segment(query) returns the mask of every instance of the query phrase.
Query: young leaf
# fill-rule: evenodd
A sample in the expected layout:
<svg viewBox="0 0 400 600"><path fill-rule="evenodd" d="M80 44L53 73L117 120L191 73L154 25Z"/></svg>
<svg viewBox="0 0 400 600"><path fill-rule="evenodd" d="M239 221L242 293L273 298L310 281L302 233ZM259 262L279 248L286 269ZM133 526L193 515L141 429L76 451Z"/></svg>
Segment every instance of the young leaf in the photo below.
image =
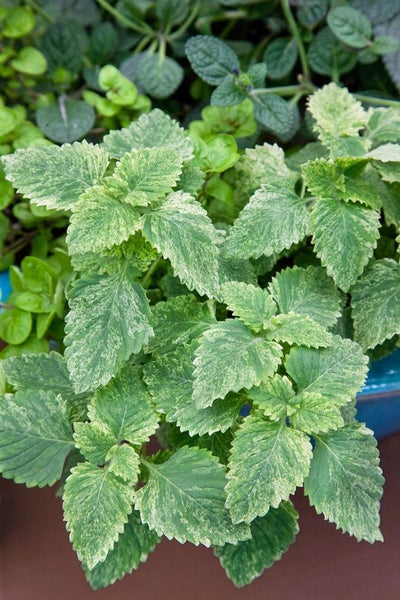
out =
<svg viewBox="0 0 400 600"><path fill-rule="evenodd" d="M20 149L9 155L2 157L4 167L6 175L16 188L18 192L29 198L31 202L39 206L45 206L49 209L68 210L72 209L82 193L92 186L100 184L108 164L108 156L104 149L85 142L68 144L61 147L55 146L35 146L28 149Z"/></svg>
<svg viewBox="0 0 400 600"><path fill-rule="evenodd" d="M325 270L320 267L309 266L305 269L296 266L278 272L271 281L268 289L278 305L281 313L288 313L292 311L297 314L307 315L324 327L328 328L335 324L340 314L340 306L341 300L339 292L331 279L326 274Z"/></svg>
<svg viewBox="0 0 400 600"><path fill-rule="evenodd" d="M290 182L284 181L279 182L274 181L267 184L262 184L260 189L256 191L235 222L226 241L226 248L230 255L240 258L258 258L264 254L269 255L283 250L300 241L309 233L310 221L310 214L305 199L301 199L295 192Z"/></svg>
<svg viewBox="0 0 400 600"><path fill-rule="evenodd" d="M268 342L261 337L257 337L238 319L228 319L227 321L219 322L209 328L200 339L199 346L195 352L196 357L194 361L195 366L193 390L193 398L198 408L205 408L212 405L215 399L225 397L228 392L232 391L237 392L244 388L249 388L260 383L264 379L273 375L279 366L281 355L281 346L274 342Z"/></svg>
<svg viewBox="0 0 400 600"><path fill-rule="evenodd" d="M344 425L344 421L339 407L329 402L319 393L311 392L303 392L293 400L293 409L295 412L289 418L290 423L294 428L313 435L327 432L332 429L336 430Z"/></svg>
<svg viewBox="0 0 400 600"><path fill-rule="evenodd" d="M181 83L183 79L184 73L183 69L179 63L167 56L162 56L159 54L151 54L148 52L141 56L136 73L137 82L143 89L145 93L155 98L160 99L170 96L174 93Z"/></svg>
<svg viewBox="0 0 400 600"><path fill-rule="evenodd" d="M228 79L219 84L211 94L210 101L211 106L222 107L230 106L231 107L240 104L248 98L246 91L233 80Z"/></svg>
<svg viewBox="0 0 400 600"><path fill-rule="evenodd" d="M106 459L110 472L121 479L135 485L139 476L140 460L139 456L135 450L130 445L123 443L124 444L115 445L107 452Z"/></svg>
<svg viewBox="0 0 400 600"><path fill-rule="evenodd" d="M67 529L70 533L70 540L81 561L86 564L89 569L93 569L97 564L105 560L108 553L113 547L119 536L124 530L124 526L132 509L133 493L133 488L132 484L121 479L112 473L107 467L102 468L90 463L82 462L72 469L71 474L67 479L64 488L63 501L64 517Z"/></svg>
<svg viewBox="0 0 400 600"><path fill-rule="evenodd" d="M306 435L287 426L284 421L274 423L260 414L254 414L247 418L237 432L233 441L227 476L229 480L226 489L228 495L226 504L235 523L243 521L250 522L256 517L265 515L271 507L277 508L282 500L287 500L297 487L303 484L304 477L308 474L312 453L311 443Z"/></svg>
<svg viewBox="0 0 400 600"><path fill-rule="evenodd" d="M147 484L135 493L135 506L140 512L142 521L146 523L160 535L164 535L169 539L175 538L181 543L189 541L196 545L221 545L227 542L233 543L248 538L250 533L247 524L234 525L225 506L225 469L211 453L197 447L182 447L163 464L152 464L146 460L145 465L149 470L149 479Z"/></svg>
<svg viewBox="0 0 400 600"><path fill-rule="evenodd" d="M328 346L332 340L332 335L328 332L322 326L307 315L297 314L293 312L272 316L264 326L267 332L267 339L274 340L280 342L285 342L291 345L298 345L315 348Z"/></svg>
<svg viewBox="0 0 400 600"><path fill-rule="evenodd" d="M234 316L238 317L248 326L256 330L262 329L264 324L277 312L277 308L276 304L269 293L261 288L253 285L240 282L233 281L223 284L221 289L222 297L228 308L232 311Z"/></svg>
<svg viewBox="0 0 400 600"><path fill-rule="evenodd" d="M400 265L393 259L386 258L373 262L356 284L352 290L352 315L354 322L355 338L365 350L372 348L391 338L396 334L400 334Z"/></svg>
<svg viewBox="0 0 400 600"><path fill-rule="evenodd" d="M330 10L327 16L327 22L330 28L339 40L351 47L360 49L366 47L370 41L372 34L372 28L371 23L367 17L359 11L349 6L339 6Z"/></svg>
<svg viewBox="0 0 400 600"><path fill-rule="evenodd" d="M260 386L251 388L247 394L248 398L253 401L256 406L272 421L280 421L287 417L288 410L288 406L291 400L295 395L291 382L287 377L276 374L271 378L261 383Z"/></svg>
<svg viewBox="0 0 400 600"><path fill-rule="evenodd" d="M71 427L68 421L64 403L61 397L50 391L32 390L16 391L14 396L7 394L0 399L0 470L4 478L13 478L16 483L25 483L27 487L51 485L60 478L66 456L74 447Z"/></svg>
<svg viewBox="0 0 400 600"><path fill-rule="evenodd" d="M212 85L218 85L234 73L239 71L240 67L238 58L234 52L223 41L211 36L198 35L189 39L186 43L185 47L185 51L191 66L195 73L203 80Z"/></svg>
<svg viewBox="0 0 400 600"><path fill-rule="evenodd" d="M359 540L363 539L371 542L383 540L379 527L379 507L384 479L379 464L379 457L376 445L376 441L371 432L359 423L350 423L337 431L316 437L310 472L304 484L305 492L318 513L323 513L326 519L337 524L343 531L355 536Z"/></svg>
<svg viewBox="0 0 400 600"><path fill-rule="evenodd" d="M181 192L174 192L167 197L159 208L146 212L144 220L143 233L147 240L159 250L165 258L169 258L175 273L189 289L195 289L202 295L215 296L219 288L218 273L218 252L216 231L204 208L188 194Z"/></svg>
<svg viewBox="0 0 400 600"><path fill-rule="evenodd" d="M79 280L74 284L70 293L70 310L66 319L65 356L75 391L80 392L96 389L99 385L106 385L132 353L138 353L153 332L149 321L149 305L143 288L137 283L133 281L129 270L124 269L112 276L90 275Z"/></svg>
<svg viewBox="0 0 400 600"><path fill-rule="evenodd" d="M291 503L284 501L276 508L271 508L265 516L256 518L250 525L251 539L239 542L235 545L229 544L214 549L214 553L219 559L228 576L238 588L249 584L267 568L277 561L293 542L299 529L297 522L298 514Z"/></svg>
<svg viewBox="0 0 400 600"><path fill-rule="evenodd" d="M107 462L106 457L110 449L114 446L116 442L115 438L110 431L100 425L87 422L78 422L74 424L74 438L76 447L78 448L80 452L87 460L95 465L102 466Z"/></svg>
<svg viewBox="0 0 400 600"><path fill-rule="evenodd" d="M104 137L103 143L110 156L120 159L126 152L130 152L135 149L146 148L169 148L180 154L184 160L191 160L193 157L193 145L190 138L185 130L176 121L172 119L165 113L159 109L155 109L148 113L142 114L137 121L133 121L129 127L118 130L112 131Z"/></svg>
<svg viewBox="0 0 400 600"><path fill-rule="evenodd" d="M346 292L356 282L372 255L379 237L380 219L380 214L376 211L357 204L351 204L331 199L320 199L314 207L312 214L312 225L313 241L316 253L327 270L328 275L332 277L339 288Z"/></svg>
<svg viewBox="0 0 400 600"><path fill-rule="evenodd" d="M93 107L84 100L64 99L60 97L57 103L47 106L39 107L36 113L37 124L46 136L51 140L60 144L71 143L81 138L90 131L94 124L96 115Z"/></svg>
<svg viewBox="0 0 400 600"><path fill-rule="evenodd" d="M149 529L147 525L143 524L137 511L132 511L124 528L113 548L109 552L106 558L103 562L99 563L91 570L85 567L85 575L92 588L97 589L106 587L139 567L140 563L145 561L150 553L152 552L160 540L157 534Z"/></svg>

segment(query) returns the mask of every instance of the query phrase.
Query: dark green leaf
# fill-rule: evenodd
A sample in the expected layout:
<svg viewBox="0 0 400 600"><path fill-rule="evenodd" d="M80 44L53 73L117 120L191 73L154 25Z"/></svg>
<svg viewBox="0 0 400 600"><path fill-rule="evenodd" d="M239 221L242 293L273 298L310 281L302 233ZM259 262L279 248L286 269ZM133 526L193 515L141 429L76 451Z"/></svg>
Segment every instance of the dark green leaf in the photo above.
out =
<svg viewBox="0 0 400 600"><path fill-rule="evenodd" d="M83 137L93 126L95 119L95 113L93 107L85 101L66 99L60 97L58 103L48 106L39 108L36 115L37 123L40 128L47 137L52 140L59 143L70 143Z"/></svg>

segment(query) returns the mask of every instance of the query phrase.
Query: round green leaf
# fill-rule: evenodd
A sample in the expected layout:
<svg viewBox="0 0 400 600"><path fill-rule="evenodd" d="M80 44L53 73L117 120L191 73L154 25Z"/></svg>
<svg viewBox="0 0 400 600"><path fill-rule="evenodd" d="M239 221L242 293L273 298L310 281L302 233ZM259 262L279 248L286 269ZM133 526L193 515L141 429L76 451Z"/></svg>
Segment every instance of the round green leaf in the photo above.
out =
<svg viewBox="0 0 400 600"><path fill-rule="evenodd" d="M35 17L34 14L30 8L18 6L11 9L5 20L2 33L4 37L13 38L20 38L28 34L33 29L35 21Z"/></svg>
<svg viewBox="0 0 400 600"><path fill-rule="evenodd" d="M22 48L17 57L13 59L11 63L14 69L24 74L33 75L41 75L46 72L47 64L46 58L40 51L33 47L29 46Z"/></svg>
<svg viewBox="0 0 400 600"><path fill-rule="evenodd" d="M38 109L36 118L38 125L45 135L53 141L60 143L70 143L83 137L93 126L95 119L95 112L92 106L85 101L73 100L69 99L63 100L60 98L58 103L47 107L42 107Z"/></svg>
<svg viewBox="0 0 400 600"><path fill-rule="evenodd" d="M28 337L30 333L32 325L32 317L30 312L27 312L18 308L14 308L3 312L0 316L0 338L5 342L9 344L15 344L15 345L23 343Z"/></svg>
<svg viewBox="0 0 400 600"><path fill-rule="evenodd" d="M314 37L309 46L307 55L310 66L315 73L331 76L336 72L340 75L351 71L357 63L357 57L356 53L344 48L339 42L328 27L324 27Z"/></svg>
<svg viewBox="0 0 400 600"><path fill-rule="evenodd" d="M0 136L4 136L13 130L16 126L18 122L18 118L12 109L4 106L0 106Z"/></svg>
<svg viewBox="0 0 400 600"><path fill-rule="evenodd" d="M340 6L333 9L328 13L327 20L329 26L332 31L339 40L348 45L355 48L363 48L368 45L372 34L372 27L371 23L367 17L357 10L349 6Z"/></svg>
<svg viewBox="0 0 400 600"><path fill-rule="evenodd" d="M183 78L183 69L176 61L168 57L161 59L159 55L149 54L145 54L140 60L137 71L137 80L143 88L146 93L156 98L165 98L174 93L181 83Z"/></svg>
<svg viewBox="0 0 400 600"><path fill-rule="evenodd" d="M267 74L269 79L281 79L290 73L296 63L298 54L296 44L292 38L281 37L274 40L266 47L263 58L267 66Z"/></svg>

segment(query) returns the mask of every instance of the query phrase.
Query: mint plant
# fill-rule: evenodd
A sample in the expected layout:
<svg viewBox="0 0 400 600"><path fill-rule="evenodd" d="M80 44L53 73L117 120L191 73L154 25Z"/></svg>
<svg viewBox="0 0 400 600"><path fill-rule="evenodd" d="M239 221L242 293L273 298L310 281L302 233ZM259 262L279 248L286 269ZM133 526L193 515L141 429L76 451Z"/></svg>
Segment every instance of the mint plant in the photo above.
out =
<svg viewBox="0 0 400 600"><path fill-rule="evenodd" d="M3 476L30 486L52 485L60 479L66 527L91 586L104 587L140 566L162 537L211 547L236 586L247 585L282 555L296 538L298 516L290 497L301 486L313 507L344 532L371 543L382 539L378 521L383 479L373 433L357 420L354 398L366 378L370 354L384 352L398 344L400 329L399 205L398 201L400 117L397 108L365 108L345 89L331 83L309 97L308 108L316 140L287 156L279 145L266 143L239 152L234 135L241 127L215 133L212 112L189 132L157 108L125 128L108 133L100 145L86 142L18 150L2 159L8 181L35 206L68 214L67 246L73 274L66 287L65 351L12 356L1 361L0 468ZM217 199L231 210L216 210ZM158 451L148 442L156 437L159 443Z"/></svg>

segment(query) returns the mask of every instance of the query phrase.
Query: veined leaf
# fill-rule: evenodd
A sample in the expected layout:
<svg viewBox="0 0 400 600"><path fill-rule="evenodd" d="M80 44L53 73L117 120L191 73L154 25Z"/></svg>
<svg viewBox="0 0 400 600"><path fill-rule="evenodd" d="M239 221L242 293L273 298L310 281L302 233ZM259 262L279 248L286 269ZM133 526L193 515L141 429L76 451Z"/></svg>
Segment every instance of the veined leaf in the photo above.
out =
<svg viewBox="0 0 400 600"><path fill-rule="evenodd" d="M251 97L254 101L254 113L255 117L266 129L270 131L283 141L288 141L295 134L299 124L299 120L296 116L295 108L279 95L271 93Z"/></svg>
<svg viewBox="0 0 400 600"><path fill-rule="evenodd" d="M388 108L374 108L369 110L369 120L365 134L372 142L374 147L375 146L388 142L397 143L400 137L400 110L396 107L392 107Z"/></svg>
<svg viewBox="0 0 400 600"><path fill-rule="evenodd" d="M279 421L287 417L288 410L288 406L291 400L295 395L291 382L287 377L276 374L273 377L262 382L259 386L251 388L247 394L248 398L253 401L260 410L273 421Z"/></svg>
<svg viewBox="0 0 400 600"><path fill-rule="evenodd" d="M104 145L109 154L115 158L121 158L126 152L130 152L135 149L160 147L169 148L180 154L184 160L191 160L193 157L193 145L191 140L187 133L183 128L179 126L178 122L172 119L165 113L159 109L155 109L150 112L141 115L137 121L133 121L129 127L118 130L112 131L103 138Z"/></svg>
<svg viewBox="0 0 400 600"><path fill-rule="evenodd" d="M144 368L144 378L148 386L154 402L158 410L165 413L167 422L175 422L182 431L188 431L190 436L207 434L211 435L218 431L224 432L236 422L241 406L246 402L240 395L232 394L223 399L218 399L210 407L198 409L192 397L193 385L193 348L183 345L174 350L146 364Z"/></svg>
<svg viewBox="0 0 400 600"><path fill-rule="evenodd" d="M139 284L132 281L129 270L125 269L111 276L91 275L76 281L70 293L70 310L66 319L65 356L75 391L80 392L95 389L101 385L105 385L113 377L130 354L139 352L152 333L149 318L149 306L144 290Z"/></svg>
<svg viewBox="0 0 400 600"><path fill-rule="evenodd" d="M174 192L167 197L159 208L149 211L145 214L143 233L150 243L156 247L163 255L170 260L175 273L189 289L196 289L201 295L206 294L212 297L217 293L219 285L218 274L218 240L216 231L205 210L201 205L188 194L181 192Z"/></svg>
<svg viewBox="0 0 400 600"><path fill-rule="evenodd" d="M108 461L108 468L114 475L131 484L136 484L139 476L140 459L138 453L129 445L124 443L113 446L106 455L106 461Z"/></svg>
<svg viewBox="0 0 400 600"><path fill-rule="evenodd" d="M212 85L218 85L224 81L228 77L240 69L239 59L231 48L220 40L211 36L199 35L190 38L186 43L185 47L185 51L194 72L203 80Z"/></svg>
<svg viewBox="0 0 400 600"><path fill-rule="evenodd" d="M164 535L169 539L174 538L181 542L189 541L196 545L221 545L227 542L234 543L249 537L250 533L247 524L234 525L225 506L225 469L211 453L197 447L182 447L172 457L162 464L153 464L147 461L145 463L150 472L148 483L135 493L135 506L140 512L142 521L146 523L160 535Z"/></svg>
<svg viewBox="0 0 400 600"><path fill-rule="evenodd" d="M242 211L230 231L226 244L227 252L233 256L241 258L247 258L251 257L258 258L264 254L269 255L283 250L300 241L309 233L310 223L310 214L305 199L301 199L295 192L290 182L283 181L279 182L275 181L267 185L262 184L260 189L256 191Z"/></svg>
<svg viewBox="0 0 400 600"><path fill-rule="evenodd" d="M137 82L146 94L158 99L165 98L172 95L180 85L183 79L184 71L180 64L173 59L167 56L160 56L160 54L152 54L146 51L140 58L136 73Z"/></svg>
<svg viewBox="0 0 400 600"><path fill-rule="evenodd" d="M341 297L331 278L327 277L325 270L320 267L309 266L305 269L296 266L278 272L271 281L268 289L280 308L280 313L288 313L292 311L298 314L306 314L325 328L334 325L340 314Z"/></svg>
<svg viewBox="0 0 400 600"><path fill-rule="evenodd" d="M63 499L64 516L67 529L70 533L70 539L79 559L91 569L104 560L122 532L132 509L133 493L133 486L115 475L107 468L102 468L89 463L79 463L72 471L65 484Z"/></svg>
<svg viewBox="0 0 400 600"><path fill-rule="evenodd" d="M243 424L237 432L233 441L227 476L229 480L226 489L228 495L226 505L230 511L234 522L251 522L255 517L265 515L271 507L277 508L282 500L287 500L297 487L303 484L304 477L308 474L312 453L311 443L306 435L287 426L284 421L274 423L260 414L255 414L246 418Z"/></svg>
<svg viewBox="0 0 400 600"><path fill-rule="evenodd" d="M286 359L285 367L287 372L297 385L299 392L316 393L321 394L325 400L340 406L349 402L362 387L368 370L368 360L357 343L335 336L332 345L325 349L293 348Z"/></svg>
<svg viewBox="0 0 400 600"><path fill-rule="evenodd" d="M102 466L106 463L106 457L109 451L116 443L115 438L109 430L100 425L87 422L78 422L74 424L74 438L76 447L78 448L80 452L87 460L95 465Z"/></svg>
<svg viewBox="0 0 400 600"><path fill-rule="evenodd" d="M60 478L66 456L74 447L71 427L67 418L65 404L60 396L50 391L36 390L17 391L15 395L8 394L0 398L0 470L4 478L13 478L16 483L25 483L27 487L51 485Z"/></svg>
<svg viewBox="0 0 400 600"><path fill-rule="evenodd" d="M292 404L293 412L289 419L291 425L295 428L311 435L328 432L330 430L336 430L344 425L344 421L339 407L330 402L326 402L326 399L319 393L311 392L303 392L292 400Z"/></svg>
<svg viewBox="0 0 400 600"><path fill-rule="evenodd" d="M85 568L85 575L92 588L97 589L106 587L139 567L140 563L145 561L150 553L152 552L160 540L157 534L149 529L147 525L143 524L137 511L132 511L125 526L124 530L120 535L112 550L109 551L106 558L103 562L99 563L91 570Z"/></svg>
<svg viewBox="0 0 400 600"><path fill-rule="evenodd" d="M327 22L330 28L340 41L347 45L358 49L365 48L368 44L372 35L372 25L368 18L361 12L350 6L339 6L329 11L327 18Z"/></svg>
<svg viewBox="0 0 400 600"><path fill-rule="evenodd" d="M318 513L323 513L326 519L337 524L343 531L355 536L359 540L363 539L371 542L383 540L379 527L379 508L384 480L379 465L379 458L375 439L369 430L359 423L350 423L337 431L316 437L310 472L304 484L305 492Z"/></svg>
<svg viewBox="0 0 400 600"><path fill-rule="evenodd" d="M279 365L282 353L280 345L274 342L269 342L260 337L255 336L239 319L228 319L227 321L219 322L209 328L200 339L199 346L196 351L193 391L193 398L198 408L205 408L212 405L215 399L225 397L228 392L232 391L237 392L244 388L250 388L254 385L258 385L262 380L273 375L276 371Z"/></svg>
<svg viewBox="0 0 400 600"><path fill-rule="evenodd" d="M361 205L328 199L321 199L315 204L312 214L312 225L313 241L316 253L329 274L343 291L348 291L362 273L372 254L379 236L380 216L378 212Z"/></svg>
<svg viewBox="0 0 400 600"><path fill-rule="evenodd" d="M84 141L80 143L66 144L60 147L55 145L30 147L29 149L20 149L9 155L2 157L5 172L7 177L21 194L27 197L35 204L49 209L68 210L72 209L82 193L92 186L100 184L108 164L108 155L103 148L88 143Z"/></svg>
<svg viewBox="0 0 400 600"><path fill-rule="evenodd" d="M267 323L265 323L264 328L267 332L267 339L308 347L326 347L332 342L332 335L322 326L307 315L290 312L289 313L272 316Z"/></svg>
<svg viewBox="0 0 400 600"><path fill-rule="evenodd" d="M372 348L397 334L400 334L400 265L392 259L386 258L373 263L355 285L352 291L352 315L354 320L355 338L365 350Z"/></svg>
<svg viewBox="0 0 400 600"><path fill-rule="evenodd" d="M251 533L251 539L239 542L235 545L229 544L214 549L214 553L219 559L228 576L238 588L250 583L267 568L277 561L293 542L299 529L297 522L298 514L291 503L287 501L280 503L279 508L271 508L265 516L256 518L250 525Z"/></svg>
<svg viewBox="0 0 400 600"><path fill-rule="evenodd" d="M271 296L267 291L253 285L240 282L233 281L228 283L223 284L221 292L224 301L235 316L239 317L243 322L251 328L258 329L262 329L263 325L276 313L277 309L276 304Z"/></svg>

